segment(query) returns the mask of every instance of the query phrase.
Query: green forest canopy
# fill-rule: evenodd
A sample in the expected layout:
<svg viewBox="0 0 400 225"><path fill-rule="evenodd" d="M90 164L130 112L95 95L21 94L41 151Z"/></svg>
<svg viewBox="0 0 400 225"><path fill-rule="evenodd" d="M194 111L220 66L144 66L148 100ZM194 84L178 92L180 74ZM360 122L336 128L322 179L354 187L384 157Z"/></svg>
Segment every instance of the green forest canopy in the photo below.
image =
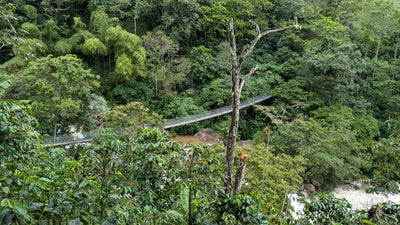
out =
<svg viewBox="0 0 400 225"><path fill-rule="evenodd" d="M226 23L233 17L240 52L253 38L257 31L250 21L256 22L263 31L291 25L296 15L301 29L293 29L271 35L260 40L252 53L243 64L243 72L257 65L258 69L243 88L242 99L247 99L270 91L274 98L258 108L251 107L242 111L239 127L239 137L244 140L252 140L254 144L271 144L273 166L287 160L285 164L289 172L294 161L303 167L298 172L302 180L318 182L323 189L330 189L339 183L362 177L384 189L395 190L399 179L397 162L388 160L399 151L396 137L400 132L400 69L399 56L400 20L399 1L369 0L330 1L256 0L213 0L107 1L81 0L44 1L0 0L0 91L2 103L8 106L0 113L28 117L26 122L43 135L67 133L73 125L88 130L106 127L123 129L120 124L132 124L140 128L145 123L160 124L162 120L189 115L229 105L231 100L230 56ZM192 134L206 127L218 131L222 136L226 135L230 121L229 115L175 128L171 131L183 134ZM274 182L275 190L263 189L282 197L288 187L278 182ZM259 206L268 211L284 200L276 197L270 205ZM154 215L164 210L157 201L157 205L152 208ZM253 177L261 176L259 171L249 168ZM32 133L27 132L22 137L33 140ZM20 149L36 148L33 143ZM22 103L15 100L29 100L29 105ZM22 111L25 107L32 110L32 114ZM6 204L20 205L20 201ZM88 181L85 185L98 186ZM254 162L254 168L263 167ZM3 193L10 193L9 189L3 189ZM10 111L17 109L17 115ZM278 193L278 186L284 191ZM124 139L124 145L130 142ZM71 164L68 169L76 166Z"/></svg>

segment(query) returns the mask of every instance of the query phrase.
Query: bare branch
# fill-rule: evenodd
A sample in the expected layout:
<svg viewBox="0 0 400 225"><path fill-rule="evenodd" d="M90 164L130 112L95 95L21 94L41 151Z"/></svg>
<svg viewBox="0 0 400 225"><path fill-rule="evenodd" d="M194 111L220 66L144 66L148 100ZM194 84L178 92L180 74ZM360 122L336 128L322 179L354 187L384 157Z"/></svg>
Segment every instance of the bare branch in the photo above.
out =
<svg viewBox="0 0 400 225"><path fill-rule="evenodd" d="M69 6L66 8L56 8L52 7L54 10L58 12L59 11L65 11L69 9L71 7Z"/></svg>
<svg viewBox="0 0 400 225"><path fill-rule="evenodd" d="M9 17L5 17L5 19L11 28L14 33L17 34L17 32L13 26L12 25L9 19Z"/></svg>
<svg viewBox="0 0 400 225"><path fill-rule="evenodd" d="M227 179L225 182L225 189L226 193L231 193L231 189L234 166L234 155L239 123L240 96L243 87L247 80L254 74L258 67L258 66L251 69L248 74L239 79L242 63L247 56L252 52L259 39L267 34L282 31L293 27L297 27L297 18L295 18L295 24L287 27L268 31L261 33L259 25L252 21L250 22L255 25L257 32L256 36L250 45L245 46L240 54L239 62L237 56L236 40L234 30L233 19L229 20L228 27L231 56L231 66L232 88L232 110L230 130L229 131L227 144L226 161L228 165L226 173ZM241 166L238 171L234 186L233 194L239 194L247 160L247 156L245 157L241 157Z"/></svg>
<svg viewBox="0 0 400 225"><path fill-rule="evenodd" d="M294 25L292 25L282 28L271 30L265 31L260 35L264 36L268 34L282 31L293 28L297 26L295 23Z"/></svg>
<svg viewBox="0 0 400 225"><path fill-rule="evenodd" d="M233 65L237 66L237 62L236 45L236 40L234 32L233 18L232 17L228 24L229 39L230 41L231 55L232 65Z"/></svg>
<svg viewBox="0 0 400 225"><path fill-rule="evenodd" d="M295 23L292 25L282 28L271 30L265 31L261 33L260 29L258 24L253 21L250 21L252 24L256 26L257 33L258 33L251 43L250 47L245 51L242 52L240 56L240 62L244 61L244 60L253 50L256 44L259 40L259 39L268 34L274 33L282 31L296 27L298 27L298 20L296 15L295 19Z"/></svg>
<svg viewBox="0 0 400 225"><path fill-rule="evenodd" d="M255 72L258 68L258 64L256 67L252 68L246 76L240 79L239 90L241 92L243 87L246 82Z"/></svg>
<svg viewBox="0 0 400 225"><path fill-rule="evenodd" d="M257 23L251 20L250 19L250 23L251 23L256 26L256 29L259 35L261 32L259 26Z"/></svg>

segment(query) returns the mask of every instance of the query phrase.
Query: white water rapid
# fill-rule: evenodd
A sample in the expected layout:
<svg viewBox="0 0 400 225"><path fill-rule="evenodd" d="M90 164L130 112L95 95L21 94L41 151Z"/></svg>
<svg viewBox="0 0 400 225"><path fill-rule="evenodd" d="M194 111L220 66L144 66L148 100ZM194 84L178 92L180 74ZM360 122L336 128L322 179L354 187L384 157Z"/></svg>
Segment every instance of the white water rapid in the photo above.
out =
<svg viewBox="0 0 400 225"><path fill-rule="evenodd" d="M368 211L373 205L384 202L392 202L400 205L400 193L392 194L387 194L365 193L365 187L356 190L355 185L340 185L332 191L335 197L340 198L344 198L352 205L353 209L356 209ZM294 211L292 214L295 219L301 218L304 206L305 205L298 200L304 197L300 197L297 193L292 193L288 196ZM308 201L310 200L309 195L304 198Z"/></svg>

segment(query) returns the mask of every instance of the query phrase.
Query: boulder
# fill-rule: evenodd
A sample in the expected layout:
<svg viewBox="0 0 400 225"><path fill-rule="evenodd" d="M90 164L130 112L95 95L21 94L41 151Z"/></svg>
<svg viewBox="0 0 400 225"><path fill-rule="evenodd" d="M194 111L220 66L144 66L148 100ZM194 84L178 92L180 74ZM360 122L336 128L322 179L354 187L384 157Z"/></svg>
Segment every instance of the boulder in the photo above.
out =
<svg viewBox="0 0 400 225"><path fill-rule="evenodd" d="M304 189L309 192L312 193L316 191L316 189L314 185L310 183L306 183L305 185L304 183Z"/></svg>
<svg viewBox="0 0 400 225"><path fill-rule="evenodd" d="M314 186L318 188L319 187L322 185L317 181L313 180L311 180L311 182Z"/></svg>
<svg viewBox="0 0 400 225"><path fill-rule="evenodd" d="M218 138L219 134L216 132L210 129L204 128L194 135L197 137L202 141L208 143L216 143L221 144L224 142Z"/></svg>
<svg viewBox="0 0 400 225"><path fill-rule="evenodd" d="M306 197L306 193L304 191L301 191L297 192L297 193L299 197L304 197L302 198Z"/></svg>
<svg viewBox="0 0 400 225"><path fill-rule="evenodd" d="M355 190L358 190L363 188L363 184L361 183L356 182L352 185L354 185Z"/></svg>
<svg viewBox="0 0 400 225"><path fill-rule="evenodd" d="M300 184L298 187L298 191L300 192L304 191L305 187L304 189L304 183Z"/></svg>

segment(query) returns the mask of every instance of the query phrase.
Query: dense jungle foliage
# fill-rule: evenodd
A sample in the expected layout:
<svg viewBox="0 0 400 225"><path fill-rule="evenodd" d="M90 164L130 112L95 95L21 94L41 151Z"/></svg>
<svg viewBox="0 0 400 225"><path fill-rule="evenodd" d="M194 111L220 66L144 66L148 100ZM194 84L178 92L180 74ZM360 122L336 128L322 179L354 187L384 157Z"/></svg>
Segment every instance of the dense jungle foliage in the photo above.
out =
<svg viewBox="0 0 400 225"><path fill-rule="evenodd" d="M400 64L398 57L400 17L399 2L387 0L134 0L41 0L0 0L0 198L1 224L297 224L399 224L400 205L383 204L375 206L375 215L352 210L348 203L327 194L319 195L318 199L306 204L304 219L292 220L287 195L305 181L314 183L321 190L330 190L340 183L361 179L375 186L374 191L398 191L400 178ZM296 16L301 29L291 29L263 37L243 64L243 77L252 67L259 66L243 89L242 100L270 92L274 97L258 106L240 110L239 139L252 141L252 145L239 150L249 155L244 185L240 195L233 196L224 192L225 168L224 146L194 146L184 149L162 131L145 127L159 127L165 119L180 117L231 105L231 60L227 23L233 17L239 53L247 47L257 33L253 22L257 23L262 31L284 27L293 23ZM43 145L42 136L69 133L72 127L100 131L89 146L72 146L69 150ZM230 122L230 114L171 129L172 133L193 134L203 128L211 128L226 138Z"/></svg>

